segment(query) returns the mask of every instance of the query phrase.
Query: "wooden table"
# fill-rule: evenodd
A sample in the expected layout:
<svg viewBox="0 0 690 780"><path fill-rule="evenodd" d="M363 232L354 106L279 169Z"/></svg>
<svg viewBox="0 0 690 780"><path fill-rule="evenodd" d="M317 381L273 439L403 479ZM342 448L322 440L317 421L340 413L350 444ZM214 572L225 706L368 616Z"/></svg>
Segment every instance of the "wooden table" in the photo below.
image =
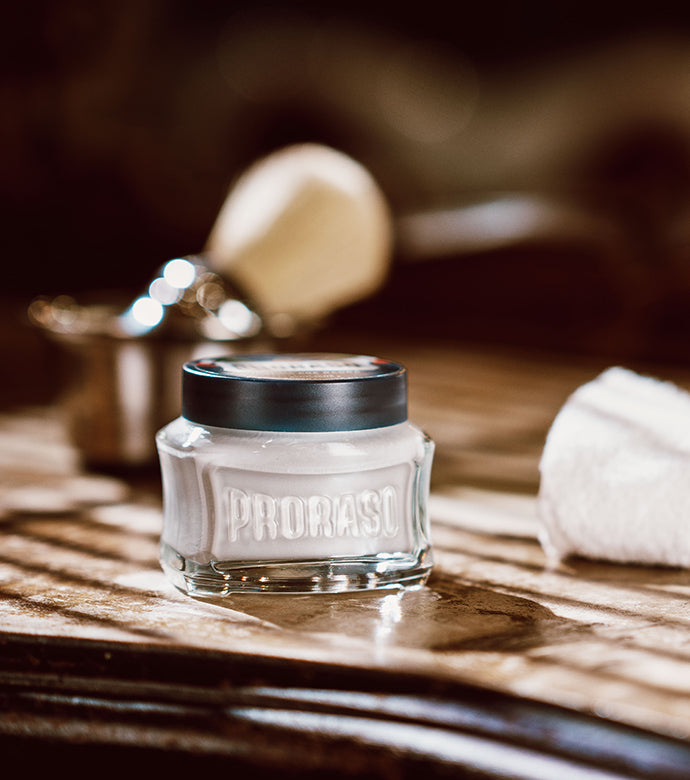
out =
<svg viewBox="0 0 690 780"><path fill-rule="evenodd" d="M175 591L162 576L156 557L161 518L159 482L155 474L119 476L83 472L55 406L18 409L0 416L0 744L6 756L21 757L24 767L49 767L53 761L92 758L123 771L148 760L173 771L236 770L304 777L386 777L430 776L553 778L690 777L690 573L681 570L611 565L578 559L550 569L537 539L538 460L549 424L569 393L606 366L602 363L429 345L376 344L372 349L408 364L411 415L437 442L431 501L435 567L427 588L346 595L237 595L221 601L197 601ZM359 350L355 341L336 346Z"/></svg>

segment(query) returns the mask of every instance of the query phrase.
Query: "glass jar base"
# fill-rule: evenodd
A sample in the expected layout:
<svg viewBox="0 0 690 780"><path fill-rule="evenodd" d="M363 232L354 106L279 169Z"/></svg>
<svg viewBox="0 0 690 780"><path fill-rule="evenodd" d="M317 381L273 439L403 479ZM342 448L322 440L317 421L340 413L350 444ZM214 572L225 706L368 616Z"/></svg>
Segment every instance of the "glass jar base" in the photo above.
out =
<svg viewBox="0 0 690 780"><path fill-rule="evenodd" d="M425 583L431 571L432 561L429 547L413 553L382 554L357 557L335 558L323 561L274 561L226 562L214 561L209 564L200 564L178 553L164 542L161 546L160 562L164 572L173 585L186 594L199 597L220 597L240 592L297 593L328 593L383 589L420 587Z"/></svg>

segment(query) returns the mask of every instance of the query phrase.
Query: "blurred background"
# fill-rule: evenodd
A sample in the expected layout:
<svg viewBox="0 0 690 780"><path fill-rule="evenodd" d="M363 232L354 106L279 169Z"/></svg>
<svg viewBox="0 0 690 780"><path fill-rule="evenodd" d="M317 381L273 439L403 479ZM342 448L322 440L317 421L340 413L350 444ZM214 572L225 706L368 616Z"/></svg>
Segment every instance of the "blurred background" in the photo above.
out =
<svg viewBox="0 0 690 780"><path fill-rule="evenodd" d="M389 277L379 292L336 313L328 327L408 338L610 355L612 360L688 361L690 349L690 14L678 5L586 2L485 3L301 2L297 3L158 0L44 1L8 5L3 12L2 43L0 194L4 253L2 350L20 370L29 370L35 344L22 314L34 296L116 291L134 295L169 258L201 251L231 184L253 160L290 143L312 141L332 146L364 164L382 188L393 214L395 244ZM12 370L3 377L4 397L12 401Z"/></svg>

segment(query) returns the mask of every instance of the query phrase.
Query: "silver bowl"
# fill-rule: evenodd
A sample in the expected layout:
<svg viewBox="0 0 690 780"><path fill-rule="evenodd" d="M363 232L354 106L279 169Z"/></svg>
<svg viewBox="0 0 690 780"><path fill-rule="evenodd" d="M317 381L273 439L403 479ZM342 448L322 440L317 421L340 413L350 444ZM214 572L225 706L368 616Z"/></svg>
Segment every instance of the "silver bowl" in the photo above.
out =
<svg viewBox="0 0 690 780"><path fill-rule="evenodd" d="M60 347L67 374L60 401L70 436L86 467L94 469L151 466L157 462L154 440L156 431L181 413L181 368L185 361L205 356L274 350L276 340L255 308L223 278L208 269L201 256L172 259L162 267L143 294L123 308L114 304L80 304L67 295L36 299L29 305L29 318L49 339Z"/></svg>

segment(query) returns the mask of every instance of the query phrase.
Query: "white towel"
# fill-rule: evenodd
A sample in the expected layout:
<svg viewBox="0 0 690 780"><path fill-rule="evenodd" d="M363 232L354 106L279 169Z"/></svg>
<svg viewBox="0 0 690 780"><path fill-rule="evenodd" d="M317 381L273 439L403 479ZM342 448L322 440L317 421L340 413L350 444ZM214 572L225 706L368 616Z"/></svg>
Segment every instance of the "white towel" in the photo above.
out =
<svg viewBox="0 0 690 780"><path fill-rule="evenodd" d="M690 567L690 394L671 383L643 376L622 368L611 368L575 391L557 415L548 434L540 463L541 478L538 505L541 528L540 541L549 558L558 561L573 555L618 562Z"/></svg>

